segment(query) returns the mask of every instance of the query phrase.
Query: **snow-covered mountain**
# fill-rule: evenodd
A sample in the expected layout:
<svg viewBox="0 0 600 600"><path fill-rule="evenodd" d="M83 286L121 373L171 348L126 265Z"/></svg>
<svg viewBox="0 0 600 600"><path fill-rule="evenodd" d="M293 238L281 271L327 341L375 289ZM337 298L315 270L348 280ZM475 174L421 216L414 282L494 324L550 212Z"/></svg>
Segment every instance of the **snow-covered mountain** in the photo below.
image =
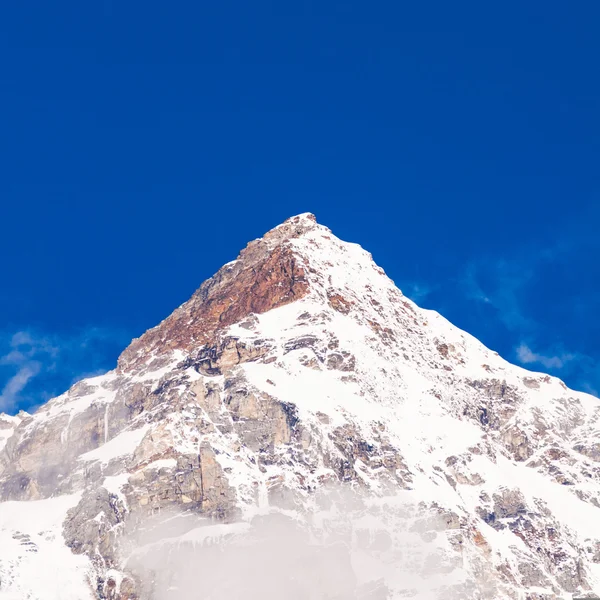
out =
<svg viewBox="0 0 600 600"><path fill-rule="evenodd" d="M120 357L117 368L103 376L82 381L32 414L0 418L0 599L61 600L355 598L557 599L600 590L600 402L594 397L568 389L559 379L513 366L435 312L421 309L404 296L361 247L339 240L310 214L296 216L247 246L166 320L133 342Z"/></svg>

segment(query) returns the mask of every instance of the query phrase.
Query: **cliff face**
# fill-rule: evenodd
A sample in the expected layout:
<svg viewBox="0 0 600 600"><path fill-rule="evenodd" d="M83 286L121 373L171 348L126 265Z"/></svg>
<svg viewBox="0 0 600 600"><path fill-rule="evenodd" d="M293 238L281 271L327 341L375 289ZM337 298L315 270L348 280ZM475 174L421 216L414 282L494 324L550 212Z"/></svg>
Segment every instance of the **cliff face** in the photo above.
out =
<svg viewBox="0 0 600 600"><path fill-rule="evenodd" d="M292 218L249 245L168 318L135 341L123 353L114 372L81 382L31 415L0 418L0 526L0 592L34 600L210 598L485 598L556 599L600 588L600 459L598 437L600 406L596 398L567 389L560 380L513 366L435 313L420 309L400 292L362 248L339 240L309 214ZM253 580L261 593L248 593ZM306 588L317 572L319 584Z"/></svg>

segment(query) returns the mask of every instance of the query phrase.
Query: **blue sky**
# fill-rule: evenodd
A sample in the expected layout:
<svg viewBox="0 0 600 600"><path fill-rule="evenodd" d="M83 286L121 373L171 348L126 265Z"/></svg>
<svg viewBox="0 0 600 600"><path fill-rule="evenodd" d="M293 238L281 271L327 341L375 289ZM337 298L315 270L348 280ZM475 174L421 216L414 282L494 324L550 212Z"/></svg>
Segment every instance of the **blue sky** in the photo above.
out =
<svg viewBox="0 0 600 600"><path fill-rule="evenodd" d="M600 5L596 3L532 2L527 3L271 2L166 3L162 2L7 2L0 18L2 142L0 150L2 213L0 243L0 410L28 409L62 391L79 377L111 368L126 342L166 316L247 242L292 215L310 210L341 238L362 244L402 289L422 306L435 309L512 361L555 374L577 389L600 391L600 324L596 314L600 301L600 188L600 82L598 75Z"/></svg>

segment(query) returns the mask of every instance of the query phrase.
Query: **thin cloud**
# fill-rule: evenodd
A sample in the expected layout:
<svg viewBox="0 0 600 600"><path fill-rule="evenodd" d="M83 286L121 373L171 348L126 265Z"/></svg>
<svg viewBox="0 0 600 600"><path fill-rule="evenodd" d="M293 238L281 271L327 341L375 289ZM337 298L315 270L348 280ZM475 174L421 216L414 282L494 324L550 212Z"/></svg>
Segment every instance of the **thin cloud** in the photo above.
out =
<svg viewBox="0 0 600 600"><path fill-rule="evenodd" d="M29 332L20 331L10 336L9 347L7 353L0 357L0 366L10 367L14 371L2 388L0 395L0 411L12 411L18 403L21 392L25 389L29 382L41 372L43 365L42 358L47 363L55 357L57 349L49 343L46 338L35 339Z"/></svg>
<svg viewBox="0 0 600 600"><path fill-rule="evenodd" d="M565 285L562 295L554 280L549 282L547 296L543 295L547 279L560 267L559 277L572 264L578 265L600 251L600 239L595 231L600 209L594 209L567 222L557 237L545 244L528 242L513 248L511 254L501 258L491 255L481 256L466 264L459 279L462 296L486 309L478 316L490 322L487 327L495 330L497 339L501 339L498 324L504 325L508 352L513 352L513 356L521 365L531 365L566 378L569 385L596 396L600 395L600 378L599 357L592 346L590 350L588 323L595 323L595 310L600 298L597 288L587 285L576 286L576 279L563 278ZM548 317L548 310L540 302L564 303ZM570 328L560 319L561 310L571 315ZM577 335L577 331L588 332L586 335Z"/></svg>
<svg viewBox="0 0 600 600"><path fill-rule="evenodd" d="M590 384L589 382L583 382L582 387L583 391L594 396L599 397L600 397L600 393L599 388L595 387L594 384Z"/></svg>
<svg viewBox="0 0 600 600"><path fill-rule="evenodd" d="M484 292L479 283L477 277L477 273L478 265L475 263L470 263L466 269L462 281L464 289L468 298L480 302L488 304L492 304L492 302L488 295Z"/></svg>
<svg viewBox="0 0 600 600"><path fill-rule="evenodd" d="M114 366L115 354L124 348L130 339L124 332L96 327L90 327L69 335L47 334L24 330L0 335L0 412L13 412L21 408L38 406L53 396L66 390L69 386L85 377L94 376L104 373Z"/></svg>
<svg viewBox="0 0 600 600"><path fill-rule="evenodd" d="M519 361L523 364L532 364L536 363L541 365L548 369L561 369L565 367L565 365L576 358L575 354L564 353L553 355L543 354L533 351L526 343L521 343L516 350L516 354Z"/></svg>
<svg viewBox="0 0 600 600"><path fill-rule="evenodd" d="M418 304L418 303L432 294L435 290L435 286L430 285L422 282L410 282L402 284L402 290L405 295Z"/></svg>
<svg viewBox="0 0 600 600"><path fill-rule="evenodd" d="M531 330L535 328L535 323L526 313L523 308L521 299L524 291L533 278L533 269L524 264L513 263L504 259L497 260L481 258L468 264L465 269L461 282L468 298L490 306L497 310L499 320L511 331L520 330Z"/></svg>
<svg viewBox="0 0 600 600"><path fill-rule="evenodd" d="M582 353L570 353L556 347L544 352L534 351L528 344L523 342L515 350L515 356L522 365L539 365L549 372L568 378L572 383L572 387L595 396L600 396L600 370L597 360L592 356Z"/></svg>
<svg viewBox="0 0 600 600"><path fill-rule="evenodd" d="M12 411L16 405L19 399L19 395L33 377L39 374L42 365L36 361L28 361L20 366L16 374L12 376L4 386L0 395L0 411Z"/></svg>

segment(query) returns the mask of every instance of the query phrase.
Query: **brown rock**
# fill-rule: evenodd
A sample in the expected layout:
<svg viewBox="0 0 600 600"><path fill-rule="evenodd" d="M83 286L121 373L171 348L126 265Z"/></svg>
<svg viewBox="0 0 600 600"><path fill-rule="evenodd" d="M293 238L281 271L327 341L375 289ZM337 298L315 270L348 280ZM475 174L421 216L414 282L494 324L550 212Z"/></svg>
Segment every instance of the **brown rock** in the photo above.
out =
<svg viewBox="0 0 600 600"><path fill-rule="evenodd" d="M266 234L263 239L252 242L242 251L236 261L221 268L215 276L205 282L191 298L159 325L132 342L119 359L119 370L135 370L152 352L161 353L176 349L189 350L202 344L214 343L217 332L255 313L259 314L301 298L309 291L303 264L299 264L295 255L285 241L291 237L296 237L315 224L314 218L295 218Z"/></svg>

